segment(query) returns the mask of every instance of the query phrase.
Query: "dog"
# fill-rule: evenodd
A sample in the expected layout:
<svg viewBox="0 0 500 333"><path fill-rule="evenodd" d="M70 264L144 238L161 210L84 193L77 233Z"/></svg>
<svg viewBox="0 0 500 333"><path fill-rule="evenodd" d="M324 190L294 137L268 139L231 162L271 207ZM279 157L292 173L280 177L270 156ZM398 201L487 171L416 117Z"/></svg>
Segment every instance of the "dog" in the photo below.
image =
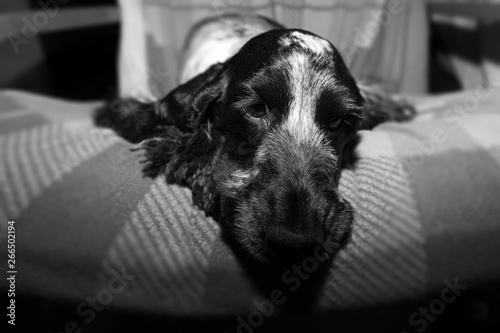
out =
<svg viewBox="0 0 500 333"><path fill-rule="evenodd" d="M292 261L309 254L321 242L333 250L331 258L340 250L349 237L353 218L353 207L339 194L338 187L341 170L354 164L359 130L370 129L384 121L403 121L411 118L415 111L408 103L358 84L351 75L339 52L330 42L307 30L287 29L278 23L265 17L229 14L201 21L189 33L184 49L184 62L179 85L159 101L145 102L129 98L120 99L96 112L95 123L112 128L125 139L138 144L134 150L142 150L145 157L143 172L148 177L164 176L167 183L185 186L191 189L194 204L221 224L236 248L247 258L267 264Z"/></svg>

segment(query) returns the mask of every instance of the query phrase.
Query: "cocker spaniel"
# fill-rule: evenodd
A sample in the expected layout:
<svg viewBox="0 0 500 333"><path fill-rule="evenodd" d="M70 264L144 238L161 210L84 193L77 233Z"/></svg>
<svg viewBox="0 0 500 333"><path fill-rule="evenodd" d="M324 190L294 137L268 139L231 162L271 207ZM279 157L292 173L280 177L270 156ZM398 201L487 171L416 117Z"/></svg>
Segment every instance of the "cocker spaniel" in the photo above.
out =
<svg viewBox="0 0 500 333"><path fill-rule="evenodd" d="M358 141L357 132L361 129L370 129L381 122L391 120L399 121L411 118L414 112L409 104L357 84L349 72L340 54L330 42L308 31L285 28L276 22L260 16L249 17L233 14L204 20L193 28L185 45L185 58L180 85L160 100L149 103L127 98L117 100L95 114L95 123L113 128L119 135L132 142L145 154L144 175L151 177L164 176L168 183L186 186L191 189L194 204L220 223L238 249L246 256L261 262L273 263L298 259L311 252L320 242L337 252L348 238L353 218L353 207L339 194L338 185L342 168L352 164L354 149Z"/></svg>

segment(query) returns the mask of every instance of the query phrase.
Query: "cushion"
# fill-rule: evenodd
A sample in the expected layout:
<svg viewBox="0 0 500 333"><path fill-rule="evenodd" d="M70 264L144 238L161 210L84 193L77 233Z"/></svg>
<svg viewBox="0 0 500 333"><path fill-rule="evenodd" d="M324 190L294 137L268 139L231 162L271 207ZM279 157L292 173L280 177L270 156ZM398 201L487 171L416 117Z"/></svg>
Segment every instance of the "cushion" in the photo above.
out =
<svg viewBox="0 0 500 333"><path fill-rule="evenodd" d="M192 205L190 191L183 187L165 184L164 179L145 179L141 173L140 154L130 151L131 145L108 130L93 128L89 115L99 103L72 103L15 91L0 91L0 219L4 235L8 221L15 220L16 244L17 289L28 295L79 302L91 296L107 302L112 297L111 307L151 313L194 315L235 314L253 309L255 300L270 298L251 279L220 236L220 226ZM500 267L497 256L500 251L500 208L498 197L500 190L500 109L498 95L485 97L474 92L426 98L420 102L420 112L416 120L406 123L385 123L370 131L361 132L362 140L358 148L360 158L355 169L342 172L340 191L356 209L352 239L333 261L313 306L319 309L338 310L417 299L430 293L439 293L446 283L480 286L500 278Z"/></svg>

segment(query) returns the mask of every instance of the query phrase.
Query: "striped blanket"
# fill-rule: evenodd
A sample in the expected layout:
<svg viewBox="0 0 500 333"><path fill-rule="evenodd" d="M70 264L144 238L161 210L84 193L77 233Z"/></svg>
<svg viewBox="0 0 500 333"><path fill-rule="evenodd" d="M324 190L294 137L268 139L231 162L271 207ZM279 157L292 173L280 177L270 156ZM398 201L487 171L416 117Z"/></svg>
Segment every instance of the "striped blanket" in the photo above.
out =
<svg viewBox="0 0 500 333"><path fill-rule="evenodd" d="M14 91L2 91L0 95L0 214L2 251L5 255L7 220L16 221L17 271L16 289L23 294L80 302L89 297L107 299L112 307L152 313L193 315L234 314L252 310L256 299L270 298L249 277L220 237L219 225L192 206L189 189L164 184L163 179L154 180L142 178L138 155L129 151L131 145L108 131L92 127L88 114L98 103L84 104L66 102ZM357 168L342 173L340 191L356 208L352 239L331 265L326 280L313 304L319 309L344 309L410 300L441 291L445 279L472 287L500 279L500 204L500 104L497 91L477 104L474 92L423 100L422 111L414 122L400 124L386 123L371 131L362 132L362 141L358 148L360 159ZM121 288L111 288L111 281L122 281Z"/></svg>

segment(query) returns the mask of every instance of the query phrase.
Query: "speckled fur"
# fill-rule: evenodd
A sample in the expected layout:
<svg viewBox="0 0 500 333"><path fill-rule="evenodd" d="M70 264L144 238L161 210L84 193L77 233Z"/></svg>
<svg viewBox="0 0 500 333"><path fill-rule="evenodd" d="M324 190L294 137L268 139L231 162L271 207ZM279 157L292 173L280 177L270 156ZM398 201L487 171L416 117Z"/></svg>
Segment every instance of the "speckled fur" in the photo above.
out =
<svg viewBox="0 0 500 333"><path fill-rule="evenodd" d="M239 253L260 262L272 263L294 260L309 254L320 239L339 251L348 238L354 214L351 206L337 190L342 168L354 165L354 149L359 139L357 133L359 129L369 129L383 121L409 119L413 113L411 106L370 89L360 89L350 74L340 55L331 43L309 32L296 29L286 29L263 18L255 17L249 19L233 15L220 19L211 19L195 28L187 44L187 53L198 56L195 41L210 42L198 37L197 33L208 32L220 44L227 35L232 44L240 35L242 47L216 60L220 63L198 65L198 60L187 59L183 76L184 82L162 99L154 103L143 103L125 98L97 112L96 122L113 128L122 136L138 144L136 150L144 151L144 175L151 177L165 176L167 182L189 187L192 191L194 204L221 223L226 234ZM239 27L240 31L215 33L213 27L228 29Z"/></svg>

